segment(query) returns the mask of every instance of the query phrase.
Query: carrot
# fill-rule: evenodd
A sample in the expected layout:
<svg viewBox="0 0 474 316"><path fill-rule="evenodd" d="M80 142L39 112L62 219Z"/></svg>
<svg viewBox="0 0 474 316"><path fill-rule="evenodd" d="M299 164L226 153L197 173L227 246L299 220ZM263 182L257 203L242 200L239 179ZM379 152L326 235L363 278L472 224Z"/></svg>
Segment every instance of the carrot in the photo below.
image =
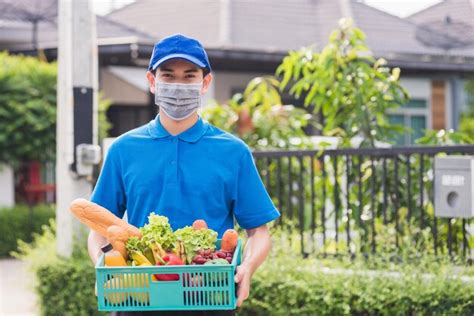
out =
<svg viewBox="0 0 474 316"><path fill-rule="evenodd" d="M221 245L221 250L227 252L234 252L238 242L238 233L233 229L230 229L226 230L222 238Z"/></svg>
<svg viewBox="0 0 474 316"><path fill-rule="evenodd" d="M198 219L197 221L196 219L192 225L193 229L198 230L203 229L207 229L208 227L207 223L203 220L202 219Z"/></svg>
<svg viewBox="0 0 474 316"><path fill-rule="evenodd" d="M116 225L125 229L129 236L134 236L141 237L141 233L137 227L129 224L116 216L108 210L101 206L85 199L80 198L74 200L70 205L70 210L77 219L104 237L107 237L107 230L109 226Z"/></svg>

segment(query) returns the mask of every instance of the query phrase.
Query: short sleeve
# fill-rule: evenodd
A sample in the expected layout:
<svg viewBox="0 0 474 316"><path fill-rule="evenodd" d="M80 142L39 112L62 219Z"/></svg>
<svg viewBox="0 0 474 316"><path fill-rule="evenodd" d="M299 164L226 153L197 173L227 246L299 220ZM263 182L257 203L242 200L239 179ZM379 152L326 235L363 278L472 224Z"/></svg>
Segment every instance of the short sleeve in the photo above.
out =
<svg viewBox="0 0 474 316"><path fill-rule="evenodd" d="M280 216L280 214L274 205L265 188L258 173L253 157L250 150L247 148L240 161L233 212L238 224L245 229L251 229L265 224L274 220Z"/></svg>
<svg viewBox="0 0 474 316"><path fill-rule="evenodd" d="M123 217L126 207L126 197L123 182L122 172L120 160L115 144L112 144L107 154L98 179L91 197L91 201L107 209L120 218Z"/></svg>

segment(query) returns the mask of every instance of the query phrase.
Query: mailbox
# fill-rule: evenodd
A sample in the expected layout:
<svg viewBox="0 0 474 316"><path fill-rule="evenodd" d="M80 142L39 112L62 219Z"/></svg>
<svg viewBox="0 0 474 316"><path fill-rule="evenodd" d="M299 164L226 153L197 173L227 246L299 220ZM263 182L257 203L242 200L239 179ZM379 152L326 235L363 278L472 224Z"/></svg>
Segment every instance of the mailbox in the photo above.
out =
<svg viewBox="0 0 474 316"><path fill-rule="evenodd" d="M435 157L434 168L435 176L434 181L435 205L435 216L442 217L465 218L470 218L474 217L474 157L470 156L448 156L446 157Z"/></svg>

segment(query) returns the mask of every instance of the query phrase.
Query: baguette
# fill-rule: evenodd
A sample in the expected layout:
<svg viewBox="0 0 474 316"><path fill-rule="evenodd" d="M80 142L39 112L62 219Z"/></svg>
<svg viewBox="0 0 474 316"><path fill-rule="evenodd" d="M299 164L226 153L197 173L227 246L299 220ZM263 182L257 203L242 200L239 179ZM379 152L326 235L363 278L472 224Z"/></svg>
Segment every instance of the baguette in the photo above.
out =
<svg viewBox="0 0 474 316"><path fill-rule="evenodd" d="M107 238L108 240L112 245L114 249L121 253L121 254L125 259L128 257L128 253L125 245L129 237L129 235L127 231L122 227L117 225L112 225L107 228Z"/></svg>
<svg viewBox="0 0 474 316"><path fill-rule="evenodd" d="M141 238L141 233L137 227L129 224L116 216L111 212L105 208L97 204L85 199L80 198L74 200L70 205L70 210L77 219L107 239L107 230L110 226L115 225L124 228L129 236L136 236Z"/></svg>

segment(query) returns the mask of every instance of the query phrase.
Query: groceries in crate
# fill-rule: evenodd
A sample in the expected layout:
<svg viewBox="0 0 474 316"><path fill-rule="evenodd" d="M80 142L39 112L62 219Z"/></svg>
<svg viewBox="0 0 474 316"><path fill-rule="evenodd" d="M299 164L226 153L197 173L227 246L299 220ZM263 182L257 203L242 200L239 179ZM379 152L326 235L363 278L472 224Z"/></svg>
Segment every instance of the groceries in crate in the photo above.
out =
<svg viewBox="0 0 474 316"><path fill-rule="evenodd" d="M151 213L149 217L149 223L140 229L142 236L141 238L134 236L130 237L126 243L126 249L133 265L140 264L133 257L140 253L140 258L146 257L150 263L158 265L171 265L169 262L173 262L172 265L185 264L203 264L215 259L223 259L225 260L215 261L214 264L231 264L234 250L237 244L237 234L235 230L229 230L225 232L222 241L223 249L215 249L217 234L214 230L207 228L207 223L203 220L196 220L192 226L187 226L179 229L173 232L167 218L162 216ZM178 259L181 261L173 260L168 261L164 258Z"/></svg>
<svg viewBox="0 0 474 316"><path fill-rule="evenodd" d="M109 244L104 247L104 266L96 266L99 310L168 310L170 306L184 310L193 307L212 309L236 308L234 277L235 270L240 261L237 231L227 230L219 244L217 240L217 232L209 228L207 223L201 219L196 220L192 225L173 231L167 217L151 213L145 226L140 228L134 227L97 204L84 199L78 199L71 203L70 210L80 221L96 232L107 238Z"/></svg>
<svg viewBox="0 0 474 316"><path fill-rule="evenodd" d="M106 237L112 246L114 251L120 253L126 263L132 266L140 266L190 264L231 264L238 239L238 233L232 229L227 230L223 236L221 243L221 249L216 249L217 232L209 228L206 222L201 219L196 220L192 225L181 228L173 232L167 217L151 213L148 218L148 224L141 228L136 227L115 216L111 212L97 204L84 199L75 199L70 206L71 212L83 223L93 230Z"/></svg>
<svg viewBox="0 0 474 316"><path fill-rule="evenodd" d="M169 266L178 265L184 265L184 261L178 256L174 254L168 254L163 257L161 261L157 262L157 265L165 265ZM166 281L179 280L179 275L177 274L157 274L153 275L156 280L161 281Z"/></svg>

